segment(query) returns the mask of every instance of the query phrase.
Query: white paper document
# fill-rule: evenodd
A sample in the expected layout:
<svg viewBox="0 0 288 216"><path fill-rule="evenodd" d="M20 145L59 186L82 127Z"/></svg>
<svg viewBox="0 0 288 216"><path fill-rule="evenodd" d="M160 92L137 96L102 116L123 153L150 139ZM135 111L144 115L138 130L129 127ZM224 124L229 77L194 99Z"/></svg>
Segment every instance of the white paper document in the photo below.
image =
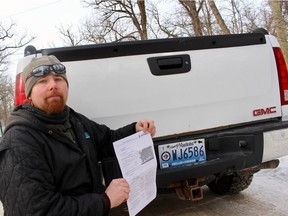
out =
<svg viewBox="0 0 288 216"><path fill-rule="evenodd" d="M157 163L152 139L150 133L145 133L141 131L125 138L117 141L113 143L115 151L122 173L124 179L126 179L129 184L130 188L130 194L127 203L129 214L131 216L135 216L139 212L149 203L155 198L157 193L156 182L156 177Z"/></svg>

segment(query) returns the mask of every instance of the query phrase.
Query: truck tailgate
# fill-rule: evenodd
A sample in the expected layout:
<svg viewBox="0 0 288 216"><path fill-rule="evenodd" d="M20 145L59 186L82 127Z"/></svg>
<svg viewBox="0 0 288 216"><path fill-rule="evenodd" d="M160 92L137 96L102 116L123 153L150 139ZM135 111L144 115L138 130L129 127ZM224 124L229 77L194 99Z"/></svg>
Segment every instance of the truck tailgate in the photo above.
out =
<svg viewBox="0 0 288 216"><path fill-rule="evenodd" d="M273 55L271 45L266 45L265 35L260 35L257 43L244 43L235 41L237 45L233 46L233 36L227 36L228 46L217 47L212 41L211 46L201 47L201 38L187 43L187 48L182 50L173 49L169 50L169 43L165 45L165 51L154 51L150 53L148 48L136 55L113 55L103 58L91 58L68 61L63 61L67 68L70 90L69 94L74 96L68 99L68 104L76 110L86 115L97 122L106 124L112 128L117 128L132 121L136 121L142 118L154 119L157 126L157 137L219 127L228 126L281 116L281 107L279 95L278 78ZM177 68L169 68L169 58L182 55L188 56L191 69L186 72L177 72ZM168 60L168 68L164 67L162 75L153 75L148 64L148 58L155 58L157 63L162 64L158 60ZM225 43L225 36L224 36L214 43ZM194 43L199 43L200 48L191 45L191 50L189 46ZM203 44L209 37L203 37ZM179 40L179 44L183 47L183 42ZM169 70L173 70L173 74L169 74ZM122 51L115 48L115 52Z"/></svg>

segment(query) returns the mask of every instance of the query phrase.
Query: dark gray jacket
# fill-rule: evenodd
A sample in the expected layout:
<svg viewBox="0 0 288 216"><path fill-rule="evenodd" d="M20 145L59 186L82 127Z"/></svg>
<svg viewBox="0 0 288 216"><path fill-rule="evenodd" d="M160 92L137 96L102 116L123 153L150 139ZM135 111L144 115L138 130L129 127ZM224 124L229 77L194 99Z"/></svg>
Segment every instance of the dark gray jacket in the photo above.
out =
<svg viewBox="0 0 288 216"><path fill-rule="evenodd" d="M37 109L29 105L21 105L12 112L9 123L6 128L4 137L0 145L0 199L3 204L5 215L13 216L24 215L57 215L66 216L81 215L85 216L92 215L105 215L109 213L110 206L110 202L106 194L104 193L105 189L102 184L102 177L98 162L104 158L115 154L113 148L112 142L129 135L135 132L135 123L126 126L117 130L112 130L105 126L96 123L67 107L62 114L55 116L49 116ZM65 136L58 130L56 126L65 122L68 117L70 121L75 135L75 142Z"/></svg>

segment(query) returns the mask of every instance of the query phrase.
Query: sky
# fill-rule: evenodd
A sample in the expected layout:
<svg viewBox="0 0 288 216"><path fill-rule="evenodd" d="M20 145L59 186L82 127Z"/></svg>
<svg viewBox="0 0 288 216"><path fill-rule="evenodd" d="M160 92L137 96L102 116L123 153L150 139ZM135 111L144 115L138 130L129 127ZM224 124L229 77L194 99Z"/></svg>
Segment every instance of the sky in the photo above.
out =
<svg viewBox="0 0 288 216"><path fill-rule="evenodd" d="M62 25L67 28L72 25L78 26L86 17L91 16L91 9L85 7L85 4L79 0L4 0L0 0L0 23L11 23L11 21L16 24L14 31L20 34L25 32L30 36L37 37L30 44L36 47L37 49L46 48L53 46L63 46L64 44L56 27L60 27ZM10 59L11 63L8 72L14 74L16 69L17 61L23 57L23 49L21 49Z"/></svg>

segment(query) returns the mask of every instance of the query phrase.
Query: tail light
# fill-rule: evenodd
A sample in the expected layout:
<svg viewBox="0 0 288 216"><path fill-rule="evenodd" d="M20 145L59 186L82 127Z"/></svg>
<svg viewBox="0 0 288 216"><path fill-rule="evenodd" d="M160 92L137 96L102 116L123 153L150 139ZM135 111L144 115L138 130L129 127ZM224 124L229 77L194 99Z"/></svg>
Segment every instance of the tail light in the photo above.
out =
<svg viewBox="0 0 288 216"><path fill-rule="evenodd" d="M279 81L280 88L281 104L284 105L288 104L288 75L287 66L285 62L283 54L280 48L278 47L274 47L273 49L277 66Z"/></svg>
<svg viewBox="0 0 288 216"><path fill-rule="evenodd" d="M22 77L22 73L19 73L16 77L15 94L15 98L14 102L15 106L17 106L21 104L25 103L26 98L25 93L25 84Z"/></svg>

